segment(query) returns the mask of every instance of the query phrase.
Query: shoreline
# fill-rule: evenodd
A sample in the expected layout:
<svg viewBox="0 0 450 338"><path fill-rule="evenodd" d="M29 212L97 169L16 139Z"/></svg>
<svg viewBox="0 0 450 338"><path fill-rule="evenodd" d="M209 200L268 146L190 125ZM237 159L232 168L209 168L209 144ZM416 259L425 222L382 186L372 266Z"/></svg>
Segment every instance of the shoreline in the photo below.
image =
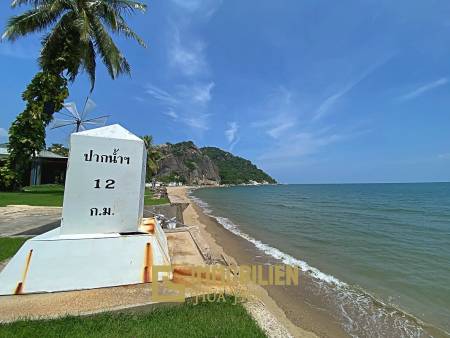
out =
<svg viewBox="0 0 450 338"><path fill-rule="evenodd" d="M213 215L206 204L189 193L198 187L176 187L168 190L169 194L187 203L188 207L183 214L185 218L184 223L196 226L201 234L200 242L211 248L217 254L224 254L232 264L245 265L306 264L306 268L299 271L299 286L258 286L259 290L263 292L267 300L273 303L278 311L277 316L302 333L293 336L305 336L306 333L321 337L347 337L353 335L364 336L378 329L381 334L389 336L393 335L425 337L449 337L448 333L419 319L413 315L376 298L370 293L342 282L327 274L324 280L322 272L302 261L290 263L291 259L298 260L272 247L268 247L276 252L266 251L265 244L240 231L232 221L226 218Z"/></svg>
<svg viewBox="0 0 450 338"><path fill-rule="evenodd" d="M250 293L259 298L280 323L295 337L348 337L338 322L322 309L312 306L309 302L314 295L310 294L310 284L307 280L308 276L300 271L300 286L259 286L252 283ZM213 256L224 256L228 262L240 265L265 264L269 262L274 265L282 262L267 255L259 250L251 243L227 230L214 218L204 213L201 207L188 196L189 187L170 187L168 191L169 199L177 202L190 203L183 213L184 223L188 225L198 226L201 244L205 245L206 250L210 250Z"/></svg>

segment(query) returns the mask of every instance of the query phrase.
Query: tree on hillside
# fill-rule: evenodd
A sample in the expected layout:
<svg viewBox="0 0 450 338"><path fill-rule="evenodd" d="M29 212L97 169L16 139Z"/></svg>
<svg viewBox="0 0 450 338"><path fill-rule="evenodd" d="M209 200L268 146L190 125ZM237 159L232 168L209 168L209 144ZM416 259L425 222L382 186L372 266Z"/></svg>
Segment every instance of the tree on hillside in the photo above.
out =
<svg viewBox="0 0 450 338"><path fill-rule="evenodd" d="M65 147L61 144L57 144L53 143L50 147L47 148L47 150L59 155L63 156L68 157L69 153L69 149Z"/></svg>
<svg viewBox="0 0 450 338"><path fill-rule="evenodd" d="M157 173L158 169L158 163L162 156L161 152L153 145L153 137L150 135L146 135L142 137L144 143L147 150L147 160L146 177L146 181L149 182L152 180L153 176Z"/></svg>
<svg viewBox="0 0 450 338"><path fill-rule="evenodd" d="M136 40L139 44L145 47L143 40L126 24L125 15L146 11L146 5L137 1L125 0L13 0L11 6L14 8L27 5L25 12L10 18L2 38L11 41L31 33L46 31L42 41L42 48L39 60L41 71L37 73L24 93L22 97L26 104L25 110L19 115L10 128L9 157L6 168L1 168L0 177L12 188L20 186L26 179L24 175L32 157L45 147L45 128L51 120L54 112L59 111L68 95L67 82L74 81L80 71L86 71L91 81L91 93L95 85L96 61L98 55L106 67L111 78L115 79L119 74L130 74L130 66L110 36L110 32Z"/></svg>

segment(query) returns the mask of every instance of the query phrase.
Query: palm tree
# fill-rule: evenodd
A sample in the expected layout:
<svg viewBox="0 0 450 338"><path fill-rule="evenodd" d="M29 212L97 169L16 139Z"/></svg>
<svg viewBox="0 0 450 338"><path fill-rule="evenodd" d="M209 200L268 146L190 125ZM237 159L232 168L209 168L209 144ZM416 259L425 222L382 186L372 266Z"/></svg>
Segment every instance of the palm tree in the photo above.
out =
<svg viewBox="0 0 450 338"><path fill-rule="evenodd" d="M10 18L2 38L12 41L27 34L49 30L42 41L42 48L39 61L43 70L59 74L65 71L70 81L75 79L81 67L86 71L90 79L92 92L95 82L96 58L98 54L107 68L109 74L114 80L120 73L130 74L130 65L115 44L109 33L109 31L136 40L141 46L146 47L143 41L127 24L124 15L146 11L146 5L137 1L127 0L13 0L10 6L14 8L24 5L31 5L31 9L27 10L22 14Z"/></svg>
<svg viewBox="0 0 450 338"><path fill-rule="evenodd" d="M158 163L161 158L161 154L158 150L153 144L153 137L150 135L146 135L142 137L147 151L147 166L146 177L147 181L150 181L154 175L158 172L159 163Z"/></svg>
<svg viewBox="0 0 450 338"><path fill-rule="evenodd" d="M27 182L26 173L31 157L45 146L45 128L51 120L54 112L62 108L64 100L68 97L67 80L74 81L81 68L87 72L91 82L91 93L95 84L96 62L97 55L100 56L113 80L122 73L130 73L130 65L115 44L109 33L121 34L136 41L145 48L145 42L126 24L125 15L146 11L146 4L131 0L13 0L10 7L26 6L27 10L22 14L10 18L1 39L13 41L20 37L33 33L46 31L42 41L42 47L39 62L42 69L36 74L21 97L26 103L25 110L17 116L10 128L9 156L7 162L0 169L0 182L5 182L5 188L16 189Z"/></svg>
<svg viewBox="0 0 450 338"><path fill-rule="evenodd" d="M153 136L149 135L146 135L142 137L142 139L147 150L150 150L152 148L153 144Z"/></svg>

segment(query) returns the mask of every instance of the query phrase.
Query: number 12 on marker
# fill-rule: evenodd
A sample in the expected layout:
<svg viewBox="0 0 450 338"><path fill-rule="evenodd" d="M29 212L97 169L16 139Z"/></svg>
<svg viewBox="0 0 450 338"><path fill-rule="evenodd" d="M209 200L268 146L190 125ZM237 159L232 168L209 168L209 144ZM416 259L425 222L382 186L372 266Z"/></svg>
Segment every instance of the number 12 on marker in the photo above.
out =
<svg viewBox="0 0 450 338"><path fill-rule="evenodd" d="M114 189L115 180L111 179L108 179L104 181L106 183L104 187L106 189ZM100 179L96 179L94 188L99 189L101 188L101 183L100 185L101 180Z"/></svg>

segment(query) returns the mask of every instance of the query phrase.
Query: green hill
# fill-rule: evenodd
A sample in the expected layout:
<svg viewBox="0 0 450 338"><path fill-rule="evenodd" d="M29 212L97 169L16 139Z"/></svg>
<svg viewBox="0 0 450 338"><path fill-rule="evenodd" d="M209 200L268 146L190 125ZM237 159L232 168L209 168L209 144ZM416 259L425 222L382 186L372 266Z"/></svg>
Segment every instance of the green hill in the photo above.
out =
<svg viewBox="0 0 450 338"><path fill-rule="evenodd" d="M249 160L239 157L215 147L205 147L200 149L203 153L207 155L217 167L219 171L219 175L221 180L221 184L237 184L250 183L250 181L255 181L261 183L265 182L270 183L277 183L274 179L253 164Z"/></svg>

